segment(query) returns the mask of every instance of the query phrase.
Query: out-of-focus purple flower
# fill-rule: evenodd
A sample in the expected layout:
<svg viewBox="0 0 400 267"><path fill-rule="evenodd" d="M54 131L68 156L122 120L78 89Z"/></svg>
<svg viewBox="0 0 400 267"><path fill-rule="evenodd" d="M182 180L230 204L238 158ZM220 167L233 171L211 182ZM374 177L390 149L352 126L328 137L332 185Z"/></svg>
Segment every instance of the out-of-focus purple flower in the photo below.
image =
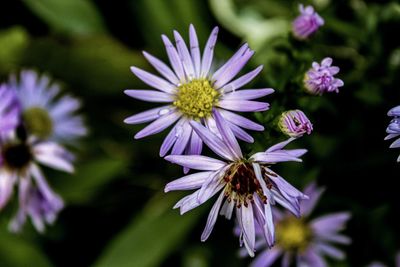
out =
<svg viewBox="0 0 400 267"><path fill-rule="evenodd" d="M59 142L73 143L78 138L87 134L87 130L83 122L82 117L75 113L80 109L81 105L80 101L68 95L60 96L60 89L59 85L51 82L49 77L45 75L40 76L37 72L30 70L25 70L20 73L19 78L12 76L9 83L10 88L13 88L16 92L21 105L24 124L29 134L43 140L49 140Z"/></svg>
<svg viewBox="0 0 400 267"><path fill-rule="evenodd" d="M321 95L327 92L334 92L339 93L339 87L342 87L344 84L342 80L334 77L340 70L338 66L331 66L333 59L328 57L322 60L321 64L314 62L312 63L312 67L305 75L304 82L304 86L307 92L317 95Z"/></svg>
<svg viewBox="0 0 400 267"><path fill-rule="evenodd" d="M44 230L44 223L52 223L55 219L58 212L63 206L62 200L57 195L52 192L40 170L39 164L55 169L71 173L74 169L72 164L73 156L62 147L53 142L41 142L34 138L29 138L25 141L21 141L13 137L3 141L0 147L0 210L8 203L14 191L14 187L18 187L19 209L17 215L10 225L10 230L15 231L20 230L28 215L30 216L37 230L41 232Z"/></svg>
<svg viewBox="0 0 400 267"><path fill-rule="evenodd" d="M299 6L300 15L293 21L292 26L293 32L295 37L302 40L307 38L311 35L315 33L324 23L324 21L314 9L312 6L308 6L304 7L301 3Z"/></svg>
<svg viewBox="0 0 400 267"><path fill-rule="evenodd" d="M166 157L167 160L185 167L202 171L188 175L167 184L165 188L166 192L176 190L188 190L197 189L196 191L180 200L173 208L179 208L182 214L199 206L219 192L218 197L210 212L206 226L201 237L202 242L207 240L216 222L218 214L224 215L227 219L231 219L234 209L240 226L240 244L244 245L250 256L254 256L256 226L259 226L266 241L269 246L274 245L275 235L271 206L277 202L297 216L300 216L300 200L308 198L269 168L272 165L280 162L293 161L301 162L300 157L307 151L303 149L297 149L289 150L284 148L293 138L273 146L263 152L257 153L248 158L244 158L241 150L233 133L219 111L214 110L213 114L216 120L216 125L223 139L221 139L196 121L189 122L194 130L211 150L224 159L220 160L200 155L171 155Z"/></svg>
<svg viewBox="0 0 400 267"><path fill-rule="evenodd" d="M387 140L398 137L400 134L400 106L398 106L393 108L388 112L388 116L393 117L393 118L387 128L386 131L388 135L384 139ZM390 146L390 148L396 148L400 147L400 138L397 138ZM397 159L397 162L400 162L400 155Z"/></svg>
<svg viewBox="0 0 400 267"><path fill-rule="evenodd" d="M313 127L310 121L304 113L300 110L290 110L282 113L278 124L281 131L287 135L291 137L295 137L295 138L303 136L305 133L310 134L312 133Z"/></svg>
<svg viewBox="0 0 400 267"><path fill-rule="evenodd" d="M4 85L0 85L0 136L5 133L9 132L11 130L15 129L19 121L20 113L20 109L13 90L9 89L7 85L3 84Z"/></svg>
<svg viewBox="0 0 400 267"><path fill-rule="evenodd" d="M339 233L345 226L350 217L349 212L342 212L330 214L310 220L308 218L316 205L324 189L318 188L313 182L303 192L309 196L309 200L301 201L301 207L303 218L299 220L288 213L275 209L273 211L276 221L276 234L277 238L276 245L272 248L268 248L263 241L263 237L261 229L256 230L257 236L257 250L262 250L258 256L251 264L252 267L270 267L279 257L283 257L281 266L288 266L295 260L296 266L319 267L324 267L328 266L324 258L326 256L338 260L342 260L346 257L343 252L334 246L334 244L348 244L352 241L348 237ZM246 256L245 251L241 251L241 255Z"/></svg>
<svg viewBox="0 0 400 267"><path fill-rule="evenodd" d="M162 34L162 39L165 45L171 68L158 59L146 52L143 53L151 65L161 74L162 78L135 67L131 67L132 72L141 80L157 90L125 90L127 95L140 100L151 102L166 103L166 105L137 114L125 119L124 123L133 124L152 122L134 136L138 139L158 133L175 124L165 139L160 150L160 156L165 156L172 149L171 154L179 155L184 153L194 155L202 154L202 141L192 128L191 122L198 121L205 125L210 130L217 134L215 120L212 111L217 110L226 120L227 124L233 132L235 137L248 142L255 141L244 129L261 131L265 128L233 112L245 112L266 111L270 106L266 103L252 100L271 94L274 90L269 88L263 89L240 89L251 81L262 69L262 65L252 71L240 77L235 79L236 76L250 59L254 53L247 44L243 45L232 57L215 72L210 71L219 27L214 28L206 44L202 57L200 52L198 40L194 26L190 24L189 33L189 46L186 46L185 42L178 32L174 31L176 45L172 44L168 37Z"/></svg>

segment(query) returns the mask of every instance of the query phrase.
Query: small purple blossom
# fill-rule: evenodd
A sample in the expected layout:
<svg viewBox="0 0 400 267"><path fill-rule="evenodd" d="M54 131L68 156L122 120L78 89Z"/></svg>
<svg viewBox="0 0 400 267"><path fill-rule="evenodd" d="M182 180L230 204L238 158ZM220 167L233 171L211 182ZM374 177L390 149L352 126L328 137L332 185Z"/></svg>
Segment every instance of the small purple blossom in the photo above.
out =
<svg viewBox="0 0 400 267"><path fill-rule="evenodd" d="M279 120L278 125L281 131L287 135L295 138L303 136L305 133L310 134L312 133L313 127L310 121L304 113L300 110L288 110L290 111L283 112Z"/></svg>
<svg viewBox="0 0 400 267"><path fill-rule="evenodd" d="M312 67L305 75L304 82L304 86L307 92L317 95L321 95L327 92L334 92L339 93L339 87L342 87L344 84L342 80L334 77L340 70L338 66L332 66L332 58L327 57L322 60L321 64L314 62L312 63Z"/></svg>
<svg viewBox="0 0 400 267"><path fill-rule="evenodd" d="M270 267L281 256L282 260L281 266L288 266L295 260L296 266L319 267L327 267L328 265L324 258L326 256L338 260L343 260L346 255L332 244L341 244L345 245L351 242L349 238L339 233L345 226L350 217L349 212L342 212L330 214L310 220L308 218L312 212L324 190L316 187L315 183L311 183L303 192L309 196L309 200L301 201L302 219L295 218L289 213L274 209L273 213L276 219L276 226L277 240L276 245L272 248L268 248L263 240L263 236L261 228L257 230L257 244L256 249L261 250L260 254L257 256L250 266L253 267ZM241 251L241 255L245 257L245 251Z"/></svg>
<svg viewBox="0 0 400 267"><path fill-rule="evenodd" d="M239 78L235 78L250 59L254 53L247 44L242 45L232 57L215 72L211 71L214 49L217 40L218 26L213 29L201 56L198 39L194 26L190 24L189 33L189 47L178 32L174 30L175 46L166 35L161 35L170 61L170 66L146 52L143 53L151 65L159 72L162 77L157 76L136 67L131 67L132 72L145 83L157 90L125 90L127 95L140 100L151 102L166 103L166 105L137 114L125 119L124 123L133 124L152 122L136 134L134 138L138 139L161 132L170 126L174 125L164 140L160 150L160 156L166 156L171 149L171 154L179 155L184 153L195 155L201 154L203 142L192 128L191 122L199 121L211 131L217 134L215 118L212 111L217 110L225 119L228 126L233 132L235 137L248 142L255 141L244 129L262 131L265 127L233 112L245 112L266 111L270 106L266 103L252 100L271 94L274 90L269 88L261 89L240 89L255 78L262 69L262 65Z"/></svg>
<svg viewBox="0 0 400 267"><path fill-rule="evenodd" d="M219 193L218 197L209 214L206 226L201 237L201 241L206 241L210 235L215 224L219 213L230 220L235 210L240 227L240 244L244 245L249 255L254 256L256 227L260 227L268 245L273 246L275 239L275 233L271 205L278 203L296 215L300 217L300 200L307 199L305 195L292 186L270 168L275 163L290 161L301 162L300 156L306 153L306 149L297 149L289 150L284 148L293 138L275 145L263 152L257 153L248 158L244 158L239 145L232 131L218 110L213 110L216 126L221 135L222 139L197 122L191 120L190 124L206 145L224 160L220 160L200 155L170 155L164 159L185 167L202 171L185 176L167 184L165 188L165 192L177 190L189 190L196 189L196 191L180 200L173 208L180 208L181 215L197 207Z"/></svg>
<svg viewBox="0 0 400 267"><path fill-rule="evenodd" d="M20 110L14 91L10 89L7 85L3 84L4 85L0 85L0 136L5 133L9 132L11 130L15 129L19 121L20 114Z"/></svg>
<svg viewBox="0 0 400 267"><path fill-rule="evenodd" d="M26 128L30 135L33 135L40 139L66 143L73 143L76 139L86 135L87 131L81 116L75 113L80 109L81 105L80 101L68 95L60 96L60 87L57 83L52 83L50 78L46 75L40 75L36 72L32 70L25 70L20 73L19 78L12 76L9 83L10 88L14 89L21 105L22 113L22 117Z"/></svg>
<svg viewBox="0 0 400 267"><path fill-rule="evenodd" d="M386 265L381 262L374 262L370 263L367 267L387 267L387 265ZM395 257L395 265L393 266L397 267L400 267L400 252L398 252Z"/></svg>
<svg viewBox="0 0 400 267"><path fill-rule="evenodd" d="M393 118L388 126L386 130L387 135L388 134L385 138L385 140L387 140L398 137L400 134L400 106L397 106L388 111L388 116L393 117ZM390 148L396 148L400 147L400 138L397 138L390 146ZM400 162L400 155L397 159L397 162Z"/></svg>
<svg viewBox="0 0 400 267"><path fill-rule="evenodd" d="M300 15L293 21L292 26L293 32L295 37L301 40L304 39L308 38L309 36L313 34L324 24L324 20L320 17L318 13L315 12L313 7L312 6L308 6L304 7L301 3L299 6Z"/></svg>

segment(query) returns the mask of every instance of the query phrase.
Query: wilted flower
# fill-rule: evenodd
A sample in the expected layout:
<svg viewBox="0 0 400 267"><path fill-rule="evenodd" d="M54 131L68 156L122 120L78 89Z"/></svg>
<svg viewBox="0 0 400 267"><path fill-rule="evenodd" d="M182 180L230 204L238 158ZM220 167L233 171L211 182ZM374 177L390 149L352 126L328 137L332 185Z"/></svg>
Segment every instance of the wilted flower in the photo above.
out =
<svg viewBox="0 0 400 267"><path fill-rule="evenodd" d="M25 138L9 138L1 143L0 148L0 210L4 207L10 199L16 186L18 187L19 210L16 216L10 225L10 230L18 232L26 221L26 216L30 216L34 225L39 232L44 231L44 223L51 223L55 220L57 213L63 208L63 203L59 196L54 193L47 183L40 169L39 164L55 169L67 172L73 172L73 167L71 163L73 156L58 144L51 142L41 142L32 137L27 140L22 140Z"/></svg>
<svg viewBox="0 0 400 267"><path fill-rule="evenodd" d="M298 158L307 151L303 149L288 150L284 148L292 139L276 144L264 152L257 153L248 158L244 158L233 133L223 118L218 112L214 110L214 116L216 120L216 125L222 137L222 140L203 126L195 121L189 122L194 130L207 145L217 154L225 160L223 161L200 155L171 155L166 157L167 160L185 167L204 171L185 176L166 185L165 191L198 189L193 193L185 197L178 202L174 208L180 208L181 214L193 209L202 204L219 192L218 198L211 210L204 230L201 237L202 242L206 240L211 233L219 213L230 219L234 210L240 226L240 243L244 244L249 254L253 257L255 246L255 230L257 225L261 228L266 241L271 247L274 243L275 234L271 206L277 202L297 216L300 216L300 209L299 200L308 198L269 168L272 165L279 162L292 161L302 161Z"/></svg>
<svg viewBox="0 0 400 267"><path fill-rule="evenodd" d="M312 67L305 75L304 82L304 86L307 92L317 95L321 95L327 92L334 92L339 93L339 87L343 86L344 84L342 80L334 77L339 71L339 67L335 66L331 66L332 62L332 58L328 57L322 60L321 65L319 63L315 62L312 63Z"/></svg>
<svg viewBox="0 0 400 267"><path fill-rule="evenodd" d="M254 52L245 44L223 65L214 73L210 72L218 31L218 27L214 28L207 42L201 58L198 40L194 27L190 24L189 35L189 50L179 32L174 31L176 46L164 35L162 37L172 69L163 62L146 52L143 54L150 63L164 78L161 78L135 67L131 67L132 72L145 83L158 90L125 90L126 94L134 98L150 102L169 103L163 106L140 113L125 119L125 123L136 124L153 121L153 122L136 134L134 138L138 139L158 133L177 122L165 139L160 150L160 155L165 156L172 147L172 154L201 154L202 148L202 142L196 132L192 130L191 122L196 121L203 123L207 128L216 133L215 118L212 111L217 110L226 120L229 127L237 138L250 142L254 141L252 137L241 128L262 131L264 127L230 111L248 112L263 111L269 109L269 104L252 100L272 93L274 89L254 89L238 90L248 83L262 70L262 66L236 79L233 79L240 71L252 56Z"/></svg>
<svg viewBox="0 0 400 267"><path fill-rule="evenodd" d="M3 84L4 85L0 85L0 136L5 133L15 128L19 121L20 111L18 103L16 99L14 91L8 88L8 86Z"/></svg>
<svg viewBox="0 0 400 267"><path fill-rule="evenodd" d="M324 20L320 17L318 13L315 12L313 7L312 6L308 6L304 7L301 3L299 6L300 15L293 21L292 26L293 32L295 37L299 39L305 39L307 38L314 33L324 24Z"/></svg>
<svg viewBox="0 0 400 267"><path fill-rule="evenodd" d="M309 196L309 200L301 201L302 219L294 218L291 214L274 209L273 212L276 219L276 233L277 239L275 247L269 249L263 241L262 229L256 229L258 244L257 249L264 249L256 259L251 264L252 267L270 267L282 255L282 262L281 266L290 266L291 262L296 261L296 266L319 267L323 267L328 266L323 256L328 256L334 259L341 260L345 258L345 254L331 243L342 244L348 244L352 241L348 237L337 233L344 228L346 223L350 217L350 213L344 212L330 214L311 220L307 218L311 213L316 205L324 189L317 188L313 182L303 191ZM245 250L240 253L245 256Z"/></svg>
<svg viewBox="0 0 400 267"><path fill-rule="evenodd" d="M30 134L35 136L39 139L70 143L87 134L87 130L83 123L82 117L75 114L79 109L81 105L78 100L68 95L60 96L60 89L59 84L51 83L49 77L45 75L39 76L35 71L29 70L21 72L19 79L12 77L9 84L16 92L21 105L24 124Z"/></svg>
<svg viewBox="0 0 400 267"><path fill-rule="evenodd" d="M311 123L305 114L300 110L290 110L282 113L278 124L281 131L287 135L291 137L296 137L294 138L300 137L306 133L311 134L313 127Z"/></svg>
<svg viewBox="0 0 400 267"><path fill-rule="evenodd" d="M388 112L388 116L393 117L393 118L390 123L386 130L388 134L385 138L385 140L387 140L398 137L400 134L400 106L398 106L393 108ZM390 146L390 148L396 148L400 147L400 138L399 138L393 142ZM400 155L397 159L397 162L400 162Z"/></svg>

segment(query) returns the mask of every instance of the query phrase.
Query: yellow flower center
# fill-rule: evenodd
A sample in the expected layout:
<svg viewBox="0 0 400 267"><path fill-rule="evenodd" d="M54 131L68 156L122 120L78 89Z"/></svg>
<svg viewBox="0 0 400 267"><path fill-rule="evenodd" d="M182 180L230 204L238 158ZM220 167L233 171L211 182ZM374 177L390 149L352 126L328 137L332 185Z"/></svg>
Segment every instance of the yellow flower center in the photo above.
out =
<svg viewBox="0 0 400 267"><path fill-rule="evenodd" d="M209 81L205 79L196 79L184 84L183 84L178 87L178 92L176 96L176 99L173 104L175 106L186 116L195 119L199 119L208 117L211 115L213 106L218 102L219 93L211 86Z"/></svg>
<svg viewBox="0 0 400 267"><path fill-rule="evenodd" d="M23 118L27 129L28 129L29 133L39 138L45 139L46 138L50 137L53 131L53 123L52 119L49 114L45 109L38 107L32 107L23 112Z"/></svg>
<svg viewBox="0 0 400 267"><path fill-rule="evenodd" d="M311 238L311 231L304 221L294 218L289 218L282 221L277 225L276 232L277 244L285 250L289 250L304 251L307 247Z"/></svg>

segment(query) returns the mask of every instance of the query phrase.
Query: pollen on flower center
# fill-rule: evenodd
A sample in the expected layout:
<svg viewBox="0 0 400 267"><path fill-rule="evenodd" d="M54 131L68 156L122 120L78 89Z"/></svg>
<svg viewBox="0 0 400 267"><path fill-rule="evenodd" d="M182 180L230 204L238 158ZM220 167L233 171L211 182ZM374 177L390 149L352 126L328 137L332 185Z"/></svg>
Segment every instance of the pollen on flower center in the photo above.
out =
<svg viewBox="0 0 400 267"><path fill-rule="evenodd" d="M52 134L53 130L53 123L52 119L49 114L45 109L38 107L33 107L24 111L23 116L24 121L27 128L30 133L35 136L39 138L47 138Z"/></svg>
<svg viewBox="0 0 400 267"><path fill-rule="evenodd" d="M307 246L311 237L311 231L303 221L296 218L289 218L284 220L279 223L276 229L277 239L277 244L286 250L290 250L303 251Z"/></svg>
<svg viewBox="0 0 400 267"><path fill-rule="evenodd" d="M196 79L184 84L183 84L178 87L178 92L176 96L176 99L173 103L183 114L190 118L197 119L205 118L211 115L213 106L215 105L219 97L219 93L213 88L208 80L204 79Z"/></svg>
<svg viewBox="0 0 400 267"><path fill-rule="evenodd" d="M29 146L28 145L23 143L18 143L20 144L10 144L8 145L6 144L1 152L3 160L4 160L5 167L12 170L21 170L28 166L33 157L32 153Z"/></svg>
<svg viewBox="0 0 400 267"><path fill-rule="evenodd" d="M255 175L253 167L250 163L242 162L238 162L231 167L227 172L224 178L225 182L227 183L227 187L225 193L228 198L228 201L234 201L239 208L241 205L248 206L248 201L253 202L253 196L256 192L265 203L267 199L263 192L261 186Z"/></svg>

